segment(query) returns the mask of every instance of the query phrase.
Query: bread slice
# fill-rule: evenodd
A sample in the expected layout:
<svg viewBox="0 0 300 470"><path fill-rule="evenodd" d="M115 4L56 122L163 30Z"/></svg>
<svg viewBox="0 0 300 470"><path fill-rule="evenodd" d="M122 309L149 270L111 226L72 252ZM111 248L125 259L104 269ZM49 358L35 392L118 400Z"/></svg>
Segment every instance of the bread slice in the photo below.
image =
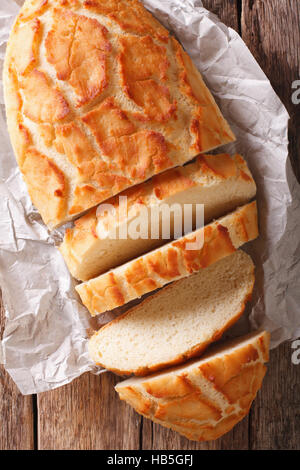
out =
<svg viewBox="0 0 300 470"><path fill-rule="evenodd" d="M157 423L174 430L192 440L199 441L215 440L229 431L242 419L247 415L261 385L266 371L265 363L269 360L269 344L270 334L264 331L252 333L248 335L212 348L200 359L191 361L182 366L170 369L161 373L142 378L131 378L118 384L115 388L121 399L126 401L139 413Z"/></svg>
<svg viewBox="0 0 300 470"><path fill-rule="evenodd" d="M222 258L229 255L245 243L258 237L256 201L236 210L232 213L190 234L161 247L96 278L81 284L76 287L82 301L93 316L123 305L171 282L190 275L212 264ZM191 247L191 243L203 239L203 245L199 243L198 248Z"/></svg>
<svg viewBox="0 0 300 470"><path fill-rule="evenodd" d="M185 163L197 155L235 140L234 135L198 71L179 43L144 7L138 0L76 0L68 1L26 0L12 28L6 52L3 78L8 128L18 163L32 200L47 225L52 228L75 218L84 212L125 189L148 179L153 175Z"/></svg>
<svg viewBox="0 0 300 470"><path fill-rule="evenodd" d="M255 196L256 186L245 161L239 154L231 157L227 154L220 155L204 155L197 158L195 163L169 170L162 174L155 176L149 181L123 192L119 195L127 198L127 207L123 204L124 199L119 200L119 196L110 199L105 203L111 205L112 210L106 212L100 217L96 209L92 209L84 216L76 221L74 227L67 230L60 250L71 273L77 279L86 281L161 245L167 241L162 239L162 212L159 213L157 232L160 236L156 239L151 238L151 230L150 226L151 214L155 209L159 210L166 205L178 204L183 208L184 204L193 204L193 224L195 228L195 210L196 204L203 204L205 208L205 223L223 215L246 203ZM126 227L138 220L143 220L148 230L148 238L132 239L129 235L126 239L120 237ZM174 231L174 218L170 217L171 226L170 230L171 238ZM105 233L105 239L101 234L101 227Z"/></svg>
<svg viewBox="0 0 300 470"><path fill-rule="evenodd" d="M153 371L175 364L183 362L189 358L199 355L210 343L220 338L225 330L231 326L243 313L246 303L250 300L254 284L254 266L250 257L241 250L236 252L194 275L167 286L138 305L100 329L89 341L89 350L91 358L98 364L119 374L126 374L145 375Z"/></svg>

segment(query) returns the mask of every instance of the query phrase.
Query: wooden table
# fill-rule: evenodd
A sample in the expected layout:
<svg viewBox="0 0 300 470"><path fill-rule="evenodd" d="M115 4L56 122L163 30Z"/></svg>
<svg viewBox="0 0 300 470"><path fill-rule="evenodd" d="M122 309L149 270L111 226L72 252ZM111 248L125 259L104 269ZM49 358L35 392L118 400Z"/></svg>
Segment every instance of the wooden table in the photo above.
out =
<svg viewBox="0 0 300 470"><path fill-rule="evenodd" d="M112 387L119 379L108 373L97 376L86 374L63 388L36 396L22 396L4 369L0 369L0 449L178 449L300 449L300 367L291 363L292 346L288 343L272 351L268 374L248 417L236 426L232 432L215 442L209 443L194 443L141 417L118 399ZM299 180L300 168L298 157L300 153L300 138L296 131L296 124L300 125L300 107L292 104L292 81L300 79L300 0L205 0L205 7L216 13L224 22L239 32L271 81L275 89L285 104L292 118L290 128L290 157Z"/></svg>

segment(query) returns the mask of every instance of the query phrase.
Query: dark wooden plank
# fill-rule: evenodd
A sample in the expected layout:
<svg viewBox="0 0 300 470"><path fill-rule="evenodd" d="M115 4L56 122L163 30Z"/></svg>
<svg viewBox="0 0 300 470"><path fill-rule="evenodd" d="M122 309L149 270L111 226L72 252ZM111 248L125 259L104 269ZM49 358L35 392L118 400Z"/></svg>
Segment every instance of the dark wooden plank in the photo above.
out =
<svg viewBox="0 0 300 470"><path fill-rule="evenodd" d="M203 6L210 11L214 13L220 18L222 22L238 31L239 31L240 20L239 9L239 0L202 0Z"/></svg>
<svg viewBox="0 0 300 470"><path fill-rule="evenodd" d="M38 412L39 416L38 425L38 448L55 450L66 449L94 450L125 449L130 450L139 448L141 418L133 410L118 399L114 386L120 379L108 373L97 376L87 373L68 385L53 391L38 395Z"/></svg>
<svg viewBox="0 0 300 470"><path fill-rule="evenodd" d="M300 35L299 31L300 17L300 0L242 0L242 37L270 80L275 90L287 108L291 116L290 129L290 156L298 181L300 181L300 137L297 132L297 125L299 128L300 112L300 106L293 104L291 99L293 91L292 86L293 81L300 79Z"/></svg>
<svg viewBox="0 0 300 470"><path fill-rule="evenodd" d="M143 437L142 448L152 450L219 450L248 450L248 417L247 417L242 421L230 432L221 438L215 441L198 443L189 440L175 432L153 423L149 420L143 419Z"/></svg>
<svg viewBox="0 0 300 470"><path fill-rule="evenodd" d="M291 359L292 351L290 343L286 343L271 352L271 358L268 372L264 380L263 388L258 395L255 403L252 408L250 419L250 448L259 450L266 449L275 450L286 449L291 450L300 449L300 365L293 365Z"/></svg>
<svg viewBox="0 0 300 470"><path fill-rule="evenodd" d="M292 89L291 85L292 81L300 78L300 34L299 30L300 12L300 0L242 0L242 35L244 40L254 56L257 60L270 80L275 90L288 108L289 111L293 111L294 106L291 100Z"/></svg>
<svg viewBox="0 0 300 470"><path fill-rule="evenodd" d="M1 421L0 432L0 450L29 450L34 449L34 427L33 398L30 396L23 397L9 376L5 371L3 366L0 366L0 417ZM4 318L0 294L0 337L2 338L4 327Z"/></svg>
<svg viewBox="0 0 300 470"><path fill-rule="evenodd" d="M287 108L291 117L289 139L290 137L290 156L296 176L300 177L300 137L297 133L297 125L299 128L300 106L292 103L292 82L300 78L300 35L299 31L300 17L300 2L296 0L242 0L242 37L270 80L275 90ZM272 352L269 370L262 389L252 409L250 417L250 447L254 449L295 449L300 447L299 415L300 409L299 389L300 367L292 365L290 344L285 344Z"/></svg>
<svg viewBox="0 0 300 470"><path fill-rule="evenodd" d="M149 420L143 419L143 430L142 449L180 449L184 450L203 449L248 449L248 418L245 418L242 422L237 425L233 431L217 441L208 443L199 443L190 441L174 432L152 423ZM239 15L239 0L203 0L204 7L218 15L225 24L239 31L240 20Z"/></svg>

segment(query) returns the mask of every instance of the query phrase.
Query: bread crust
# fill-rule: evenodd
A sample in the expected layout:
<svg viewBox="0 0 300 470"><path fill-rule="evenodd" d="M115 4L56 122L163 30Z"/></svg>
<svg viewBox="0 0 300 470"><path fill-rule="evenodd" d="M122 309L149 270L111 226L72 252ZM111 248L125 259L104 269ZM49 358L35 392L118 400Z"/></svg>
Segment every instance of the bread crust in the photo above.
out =
<svg viewBox="0 0 300 470"><path fill-rule="evenodd" d="M121 399L127 402L139 413L155 422L172 429L192 440L199 441L215 440L229 431L242 419L247 415L261 385L266 371L264 363L268 361L268 356L270 335L266 331L240 339L240 345L236 344L234 348L223 353L208 352L203 360L187 363L185 367L175 368L141 379L132 379L119 383L115 388Z"/></svg>
<svg viewBox="0 0 300 470"><path fill-rule="evenodd" d="M113 238L116 230L140 216L144 209L159 208L161 204L184 204L188 199L188 203L204 203L204 214L206 223L225 213L227 209L231 210L255 196L256 188L255 183L244 159L238 154L231 157L227 154L218 155L204 155L197 157L195 162L182 167L175 168L155 176L151 180L124 191L119 195L109 199L105 202L114 208L114 214L108 211L101 215L101 225L107 234L112 233L112 237L107 237L109 241L99 238L97 231L97 225L100 220L99 212L93 209L76 221L73 228L67 229L64 239L60 249L72 275L79 280L86 281L139 255L147 250L155 248L166 242L162 238L155 240L151 239L134 243L130 240ZM124 212L123 197L127 198L127 208ZM157 229L161 230L161 221ZM107 252L106 256L102 255ZM112 256L115 251L116 255Z"/></svg>
<svg viewBox="0 0 300 470"><path fill-rule="evenodd" d="M255 201L238 209L231 214L189 235L185 236L109 272L77 286L76 289L80 296L83 303L93 316L123 305L132 300L174 281L192 274L235 252L240 246L258 236L257 213L257 207ZM196 240L201 232L204 239L202 248L190 250L188 245ZM115 288L113 296L110 290L105 290L108 278L113 279Z"/></svg>
<svg viewBox="0 0 300 470"><path fill-rule="evenodd" d="M33 202L50 228L60 225L119 192L169 168L183 164L198 154L234 140L234 136L198 72L181 47L137 0L55 0L26 0L13 26L7 48L4 69L4 88L8 128L15 154L22 173L28 149L41 156L41 172L46 158L63 174L68 190L60 194L61 201L49 209L44 199L51 199L56 189L50 179L44 187L44 196L30 188L37 185L34 175L29 178L24 177ZM20 127L29 135L28 144L24 147ZM106 122L108 134L100 123ZM76 149L73 139L76 132ZM72 132L65 132L69 125Z"/></svg>

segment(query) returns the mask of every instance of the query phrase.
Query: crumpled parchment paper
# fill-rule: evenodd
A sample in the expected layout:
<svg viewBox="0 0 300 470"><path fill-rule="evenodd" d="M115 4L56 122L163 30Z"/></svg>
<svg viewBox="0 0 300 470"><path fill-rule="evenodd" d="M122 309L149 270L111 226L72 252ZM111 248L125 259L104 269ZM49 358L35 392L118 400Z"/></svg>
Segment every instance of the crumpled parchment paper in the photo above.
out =
<svg viewBox="0 0 300 470"><path fill-rule="evenodd" d="M272 348L285 340L300 337L300 194L300 190L288 161L287 138L288 113L273 90L267 78L237 33L220 22L217 17L204 9L199 0L145 0L144 4L176 35L196 64L237 136L237 143L226 147L227 152L239 151L246 159L258 185L257 197L260 217L260 238L247 247L257 266L257 280L250 318L252 328L263 326L272 331ZM87 332L90 316L79 300L74 289L75 285L55 245L62 239L62 231L49 232L31 203L14 157L6 128L3 95L1 90L0 137L0 278L6 317L6 326L2 343L2 359L7 370L23 394L39 393L64 385L86 371L100 372L89 359L87 351ZM0 64L2 68L8 33L23 0L0 0Z"/></svg>

